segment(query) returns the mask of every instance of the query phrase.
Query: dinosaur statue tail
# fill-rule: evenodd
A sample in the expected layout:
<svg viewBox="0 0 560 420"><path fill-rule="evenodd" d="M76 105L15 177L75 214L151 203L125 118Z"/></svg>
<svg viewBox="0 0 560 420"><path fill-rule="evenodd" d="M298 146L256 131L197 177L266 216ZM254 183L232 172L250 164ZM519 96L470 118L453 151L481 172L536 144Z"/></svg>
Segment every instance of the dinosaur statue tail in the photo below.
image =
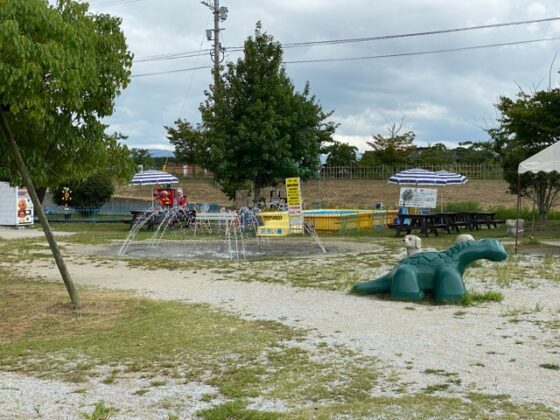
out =
<svg viewBox="0 0 560 420"><path fill-rule="evenodd" d="M391 280L390 276L386 275L376 279L365 282L357 283L351 290L352 293L364 294L387 293L391 291Z"/></svg>

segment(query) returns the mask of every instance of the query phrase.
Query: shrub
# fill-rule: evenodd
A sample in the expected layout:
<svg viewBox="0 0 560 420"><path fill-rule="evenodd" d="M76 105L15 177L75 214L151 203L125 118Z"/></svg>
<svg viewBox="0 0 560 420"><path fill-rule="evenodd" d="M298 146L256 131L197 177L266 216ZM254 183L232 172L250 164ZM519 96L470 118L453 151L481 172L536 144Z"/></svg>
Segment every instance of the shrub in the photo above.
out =
<svg viewBox="0 0 560 420"><path fill-rule="evenodd" d="M463 202L452 202L448 203L445 205L446 211L452 212L471 211L481 211L481 207L479 203L474 201L465 201Z"/></svg>
<svg viewBox="0 0 560 420"><path fill-rule="evenodd" d="M53 201L60 206L65 204L62 200L62 192L64 187L69 187L71 191L71 200L69 203L70 206L77 209L82 215L88 215L98 210L112 195L114 191L113 185L110 179L101 175L95 175L82 182L65 185L62 185L53 190Z"/></svg>

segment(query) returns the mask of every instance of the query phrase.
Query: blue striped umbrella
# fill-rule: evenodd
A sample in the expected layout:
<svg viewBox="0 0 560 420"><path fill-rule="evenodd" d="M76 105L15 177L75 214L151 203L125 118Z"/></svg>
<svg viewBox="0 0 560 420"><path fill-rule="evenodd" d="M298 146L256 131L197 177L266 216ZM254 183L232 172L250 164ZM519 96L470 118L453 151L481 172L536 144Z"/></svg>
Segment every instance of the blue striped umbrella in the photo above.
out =
<svg viewBox="0 0 560 420"><path fill-rule="evenodd" d="M436 186L439 185L443 186L448 185L465 184L468 180L466 176L446 171L441 171L435 172L419 168L415 168L402 171L395 174L389 178L388 183L394 184L413 185L432 185Z"/></svg>
<svg viewBox="0 0 560 420"><path fill-rule="evenodd" d="M147 170L136 173L131 180L130 185L147 185L168 184L177 183L180 181L177 177L170 174L166 172L154 170Z"/></svg>

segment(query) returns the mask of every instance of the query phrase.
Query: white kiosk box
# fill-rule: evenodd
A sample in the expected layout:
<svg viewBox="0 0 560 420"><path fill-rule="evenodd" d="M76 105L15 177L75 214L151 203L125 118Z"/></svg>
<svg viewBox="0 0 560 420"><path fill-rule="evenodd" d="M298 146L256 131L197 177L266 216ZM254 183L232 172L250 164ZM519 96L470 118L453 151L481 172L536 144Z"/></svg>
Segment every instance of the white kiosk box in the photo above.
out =
<svg viewBox="0 0 560 420"><path fill-rule="evenodd" d="M11 187L8 183L0 182L0 225L14 226L29 225L33 224L34 218L34 210L32 202L25 187Z"/></svg>

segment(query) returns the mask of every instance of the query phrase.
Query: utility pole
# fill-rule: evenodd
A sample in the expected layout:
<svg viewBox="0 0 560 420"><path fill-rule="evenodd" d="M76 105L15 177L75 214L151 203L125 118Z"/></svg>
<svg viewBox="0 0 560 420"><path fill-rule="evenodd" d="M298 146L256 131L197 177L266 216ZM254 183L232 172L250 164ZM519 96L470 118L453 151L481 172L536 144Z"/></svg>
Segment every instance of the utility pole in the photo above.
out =
<svg viewBox="0 0 560 420"><path fill-rule="evenodd" d="M208 41L214 41L213 48L210 55L214 64L213 68L214 78L214 85L216 88L220 80L219 71L219 65L223 60L221 54L225 51L220 42L220 31L224 29L219 27L220 21L224 21L227 19L228 11L228 7L220 7L219 0L214 0L213 5L208 2L210 1L202 1L201 3L209 8L213 12L214 18L214 29L206 29L206 36Z"/></svg>

